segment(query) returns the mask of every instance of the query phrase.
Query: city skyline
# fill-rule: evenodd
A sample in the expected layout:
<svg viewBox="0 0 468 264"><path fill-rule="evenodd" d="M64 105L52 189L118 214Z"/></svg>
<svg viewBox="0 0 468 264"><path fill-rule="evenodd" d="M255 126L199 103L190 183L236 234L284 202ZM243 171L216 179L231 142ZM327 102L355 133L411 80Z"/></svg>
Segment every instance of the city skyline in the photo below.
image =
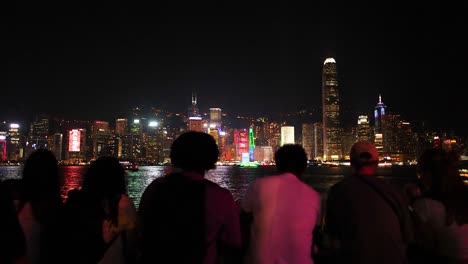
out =
<svg viewBox="0 0 468 264"><path fill-rule="evenodd" d="M464 86L463 73L467 70L463 63L467 59L466 42L459 33L467 24L460 7L442 8L429 5L414 7L344 7L330 3L309 8L280 6L243 6L231 4L217 7L200 5L186 6L116 6L94 5L92 9L87 7L34 5L27 7L13 7L3 19L7 27L2 89L1 119L17 116L22 117L40 113L61 114L65 117L83 119L110 120L136 106L153 106L175 112L183 112L191 103L191 92L196 89L201 112L206 112L211 107L219 107L226 113L244 114L293 112L300 109L317 108L321 106L321 68L326 57L334 57L337 63L343 112L352 112L351 118L357 119L357 115L363 113L370 115L380 94L389 111L402 114L409 122L428 121L432 126L466 135L468 129L464 122L468 114L464 98L458 94Z"/></svg>
<svg viewBox="0 0 468 264"><path fill-rule="evenodd" d="M188 109L179 109L172 111L151 106L136 106L126 109L121 109L121 114L110 115L105 118L98 118L98 114L91 114L87 117L83 118L77 118L73 114L44 112L37 113L33 112L24 113L25 115L21 117L3 115L0 120L4 126L12 124L19 124L22 131L28 130L31 123L43 117L54 120L60 120L68 122L86 122L103 121L113 125L121 118L125 118L130 122L135 119L142 119L146 121L145 125L169 118L179 124L183 122L187 123L191 117L189 113L193 106L192 103ZM266 118L272 122L285 122L289 124L301 122L306 123L323 123L323 116L322 105L297 111L274 113L262 112L242 114L235 112L226 112L222 108L216 107L222 111L223 119L226 123L228 119L229 124L236 128L247 128L253 120ZM409 122L413 129L439 133L446 133L457 136L466 137L462 130L457 130L452 128L438 127L429 121L414 120L408 119L406 113L394 112L387 110L387 114L398 115L402 121ZM382 96L379 96L376 104L372 106L369 110L365 112L349 111L345 114L341 113L347 119L340 122L341 129L348 130L356 127L363 115L367 117L373 129L376 123L376 119L373 113L378 105L383 105ZM209 121L212 107L204 106L200 110L197 103L197 110L199 113L199 120ZM138 117L135 117L134 109L139 109ZM154 110L160 113L156 117Z"/></svg>

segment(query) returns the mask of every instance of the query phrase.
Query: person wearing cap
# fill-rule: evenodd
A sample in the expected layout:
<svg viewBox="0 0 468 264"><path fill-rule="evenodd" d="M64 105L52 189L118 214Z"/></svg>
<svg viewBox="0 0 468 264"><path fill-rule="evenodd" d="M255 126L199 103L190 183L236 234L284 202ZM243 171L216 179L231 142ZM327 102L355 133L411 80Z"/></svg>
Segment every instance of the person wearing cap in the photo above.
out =
<svg viewBox="0 0 468 264"><path fill-rule="evenodd" d="M238 209L230 191L209 180L205 179L205 173L209 170L214 169L219 155L218 147L213 137L207 133L192 131L188 131L177 137L171 146L171 151L170 155L173 168L171 173L156 179L144 190L138 209L138 224L141 231L141 255L138 263L228 263L240 256L241 238Z"/></svg>
<svg viewBox="0 0 468 264"><path fill-rule="evenodd" d="M379 155L374 144L364 141L353 144L350 153L350 160L353 173L330 188L326 204L325 230L331 239L335 257L338 263L408 263L407 250L408 244L413 238L410 214L408 208L409 204L401 192L385 181L376 177L376 171L379 161Z"/></svg>
<svg viewBox="0 0 468 264"><path fill-rule="evenodd" d="M301 179L307 165L307 156L301 145L293 144L286 144L275 152L275 161L278 174L276 175L258 178L250 184L242 201L242 214L250 213L253 217L252 223L250 224L249 243L244 263L259 263L263 264L278 263L313 264L314 262L311 256L314 229L320 221L320 194L310 186L304 183Z"/></svg>

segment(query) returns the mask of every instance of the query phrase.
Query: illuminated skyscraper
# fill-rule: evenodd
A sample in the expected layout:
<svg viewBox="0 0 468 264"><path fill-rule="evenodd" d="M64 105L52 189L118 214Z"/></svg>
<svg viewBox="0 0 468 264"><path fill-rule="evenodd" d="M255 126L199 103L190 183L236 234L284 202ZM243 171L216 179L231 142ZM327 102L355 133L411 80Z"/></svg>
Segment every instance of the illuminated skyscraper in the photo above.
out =
<svg viewBox="0 0 468 264"><path fill-rule="evenodd" d="M210 123L214 123L219 125L221 122L221 108L210 108Z"/></svg>
<svg viewBox="0 0 468 264"><path fill-rule="evenodd" d="M188 112L188 130L190 131L208 132L203 129L203 122L202 118L199 113L199 110L197 104L197 96L195 91L192 91L192 105L189 107Z"/></svg>
<svg viewBox="0 0 468 264"><path fill-rule="evenodd" d="M23 152L23 148L21 147L20 136L19 128L20 128L19 124L10 124L9 127L7 141L7 147L8 151L7 155L9 160L15 161L19 160L22 156Z"/></svg>
<svg viewBox="0 0 468 264"><path fill-rule="evenodd" d="M248 133L247 129L240 129L234 131L234 143L236 151L236 160L238 161L242 161L246 162L250 160L249 151L249 144Z"/></svg>
<svg viewBox="0 0 468 264"><path fill-rule="evenodd" d="M285 145L286 144L295 144L294 129L294 127L292 126L282 126L281 129L281 146Z"/></svg>
<svg viewBox="0 0 468 264"><path fill-rule="evenodd" d="M0 133L0 161L6 161L7 159L7 136L6 132L2 131Z"/></svg>
<svg viewBox="0 0 468 264"><path fill-rule="evenodd" d="M51 151L53 152L59 162L60 160L61 162L62 158L63 134L61 133L54 133L52 137L51 147Z"/></svg>
<svg viewBox="0 0 468 264"><path fill-rule="evenodd" d="M130 126L130 132L132 139L132 143L131 147L132 151L131 154L131 158L136 159L138 159L142 157L142 132L143 134L142 128L142 124L139 119L134 119L132 124Z"/></svg>
<svg viewBox="0 0 468 264"><path fill-rule="evenodd" d="M252 127L250 127L249 130L249 149L250 161L254 161L254 157L255 141L254 131Z"/></svg>
<svg viewBox="0 0 468 264"><path fill-rule="evenodd" d="M122 134L127 133L128 123L128 119L124 118L120 118L116 120L116 126L115 133L118 134Z"/></svg>
<svg viewBox="0 0 468 264"><path fill-rule="evenodd" d="M313 123L303 123L302 126L302 145L307 155L309 161L313 159L312 151L313 147L313 130L314 126Z"/></svg>
<svg viewBox="0 0 468 264"><path fill-rule="evenodd" d="M27 149L28 151L26 156L29 156L30 153L35 150L41 148L47 148L48 150L48 139L47 141L49 134L49 118L46 116L40 116L40 117L30 124L30 130Z"/></svg>
<svg viewBox="0 0 468 264"><path fill-rule="evenodd" d="M367 115L361 115L358 117L357 126L357 132L358 140L361 141L370 141L371 137L371 130L369 120Z"/></svg>
<svg viewBox="0 0 468 264"><path fill-rule="evenodd" d="M382 102L381 95L379 95L379 101L374 109L375 126L374 126L376 134L377 133L382 133L383 131L383 123L385 122L386 108L385 104Z"/></svg>
<svg viewBox="0 0 468 264"><path fill-rule="evenodd" d="M374 143L378 151L379 151L379 155L383 153L383 144L385 135L384 134L384 130L386 119L386 108L385 104L383 104L381 97L381 95L379 95L379 101L375 108L374 109L374 136L375 134Z"/></svg>
<svg viewBox="0 0 468 264"><path fill-rule="evenodd" d="M191 106L189 108L188 113L188 117L200 117L199 110L197 103L197 96L196 91L192 91L192 98L191 102L192 102Z"/></svg>
<svg viewBox="0 0 468 264"><path fill-rule="evenodd" d="M337 160L342 158L342 148L340 130L341 129L340 122L340 102L338 86L336 61L332 58L327 58L324 62L322 76L322 96L323 118L323 134L324 160Z"/></svg>
<svg viewBox="0 0 468 264"><path fill-rule="evenodd" d="M74 164L76 165L86 161L86 129L78 128L74 129L67 130L67 149L65 158L68 164Z"/></svg>
<svg viewBox="0 0 468 264"><path fill-rule="evenodd" d="M113 155L112 149L113 149L112 139L109 126L109 122L105 121L94 121L91 129L91 133L93 148L93 158L96 159L99 157L104 156Z"/></svg>
<svg viewBox="0 0 468 264"><path fill-rule="evenodd" d="M312 134L313 140L313 144L312 153L313 159L322 159L324 155L323 152L324 148L323 147L323 124L321 123L314 123L313 126L313 136Z"/></svg>
<svg viewBox="0 0 468 264"><path fill-rule="evenodd" d="M147 143L146 157L147 161L153 164L158 164L164 162L163 155L163 143L167 133L167 132L159 126L159 122L153 121L148 124L147 140L148 144Z"/></svg>
<svg viewBox="0 0 468 264"><path fill-rule="evenodd" d="M189 117L188 124L188 130L193 131L204 132L203 126L202 123L202 119L201 117L191 116L193 117Z"/></svg>

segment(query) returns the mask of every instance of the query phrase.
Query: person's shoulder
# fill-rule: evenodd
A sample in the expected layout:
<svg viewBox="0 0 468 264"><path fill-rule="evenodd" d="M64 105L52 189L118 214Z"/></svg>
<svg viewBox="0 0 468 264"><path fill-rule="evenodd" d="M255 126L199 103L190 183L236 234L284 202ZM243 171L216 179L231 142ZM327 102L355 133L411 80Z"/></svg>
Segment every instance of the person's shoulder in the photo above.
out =
<svg viewBox="0 0 468 264"><path fill-rule="evenodd" d="M354 184L354 180L352 176L345 176L344 178L331 185L330 190L333 191L340 189L345 188L350 185L352 185Z"/></svg>
<svg viewBox="0 0 468 264"><path fill-rule="evenodd" d="M161 187L166 180L166 176L162 176L155 179L145 188L142 195L142 200L144 200L143 198L150 197L151 197L157 192L158 188L162 188Z"/></svg>
<svg viewBox="0 0 468 264"><path fill-rule="evenodd" d="M146 188L146 190L157 187L159 185L167 181L166 180L167 175L165 175L157 178L156 178L150 182L150 183Z"/></svg>
<svg viewBox="0 0 468 264"><path fill-rule="evenodd" d="M203 181L205 181L206 187L209 191L210 192L226 196L226 195L231 196L232 196L230 191L227 188L223 187L216 183L210 180L206 179Z"/></svg>
<svg viewBox="0 0 468 264"><path fill-rule="evenodd" d="M317 198L320 197L320 194L316 189L309 185L305 184L309 193L310 193L310 195Z"/></svg>
<svg viewBox="0 0 468 264"><path fill-rule="evenodd" d="M265 184L273 182L285 180L285 178L283 174L274 174L272 175L268 175L263 177L257 178L251 183L253 183L258 185Z"/></svg>

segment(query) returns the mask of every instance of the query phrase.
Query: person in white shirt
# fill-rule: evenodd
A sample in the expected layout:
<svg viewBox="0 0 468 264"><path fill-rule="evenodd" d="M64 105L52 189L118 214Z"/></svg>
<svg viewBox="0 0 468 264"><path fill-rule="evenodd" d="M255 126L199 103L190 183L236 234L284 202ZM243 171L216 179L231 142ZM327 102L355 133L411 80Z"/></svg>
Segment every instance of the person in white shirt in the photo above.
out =
<svg viewBox="0 0 468 264"><path fill-rule="evenodd" d="M313 231L320 219L320 194L300 179L307 166L307 156L302 146L295 144L285 144L275 154L276 168L280 174L256 179L249 186L244 197L241 202L241 214L249 213L254 217L250 226L249 244L245 258L246 263L313 263L312 254Z"/></svg>

